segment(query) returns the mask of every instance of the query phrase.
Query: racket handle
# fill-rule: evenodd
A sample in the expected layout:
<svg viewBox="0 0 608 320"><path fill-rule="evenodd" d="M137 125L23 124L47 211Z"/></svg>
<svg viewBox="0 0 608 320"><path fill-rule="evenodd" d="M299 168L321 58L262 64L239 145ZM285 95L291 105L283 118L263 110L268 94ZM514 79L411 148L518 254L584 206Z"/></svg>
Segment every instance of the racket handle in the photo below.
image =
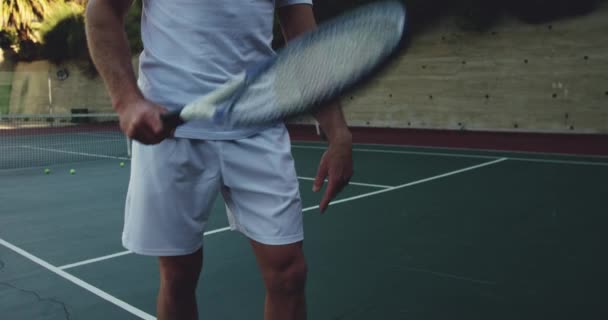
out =
<svg viewBox="0 0 608 320"><path fill-rule="evenodd" d="M171 128L175 128L180 125L184 123L183 119L181 119L180 114L181 110L175 110L162 114L161 115L161 119L164 125L169 127Z"/></svg>

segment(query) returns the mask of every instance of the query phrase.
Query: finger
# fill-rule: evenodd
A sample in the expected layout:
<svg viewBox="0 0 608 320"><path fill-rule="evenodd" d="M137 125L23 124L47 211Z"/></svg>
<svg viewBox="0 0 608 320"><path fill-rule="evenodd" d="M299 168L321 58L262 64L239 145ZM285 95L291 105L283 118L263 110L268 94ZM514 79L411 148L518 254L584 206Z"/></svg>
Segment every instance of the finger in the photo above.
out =
<svg viewBox="0 0 608 320"><path fill-rule="evenodd" d="M159 143L160 142L167 138L172 138L174 135L175 129L173 129L164 127L159 131L161 132L155 132L155 136Z"/></svg>
<svg viewBox="0 0 608 320"><path fill-rule="evenodd" d="M161 135L166 130L165 126L160 118L159 114L162 113L161 109L156 110L152 109L151 111L146 113L144 119L142 119L143 121L144 126L154 134L157 135Z"/></svg>
<svg viewBox="0 0 608 320"><path fill-rule="evenodd" d="M327 188L324 194L319 206L321 213L322 213L326 210L329 205L330 202L334 197L336 193L336 184L335 180L330 177L327 186Z"/></svg>
<svg viewBox="0 0 608 320"><path fill-rule="evenodd" d="M156 144L160 142L164 139L160 134L153 129L152 125L148 122L144 122L139 124L139 126L135 129L136 135L136 139L143 144L148 145Z"/></svg>
<svg viewBox="0 0 608 320"><path fill-rule="evenodd" d="M134 139L141 143L145 145L150 145L155 143L155 137L151 132L141 130Z"/></svg>
<svg viewBox="0 0 608 320"><path fill-rule="evenodd" d="M334 192L333 196L335 197L338 194L344 189L347 183L345 180L339 180L339 181L335 183Z"/></svg>
<svg viewBox="0 0 608 320"><path fill-rule="evenodd" d="M167 132L166 128L165 128L160 120L155 120L157 119L153 120L149 123L149 128L152 133L157 136L161 136Z"/></svg>
<svg viewBox="0 0 608 320"><path fill-rule="evenodd" d="M324 182L327 177L328 170L324 160L322 159L313 183L313 192L318 192L321 188L323 186Z"/></svg>
<svg viewBox="0 0 608 320"><path fill-rule="evenodd" d="M145 132L145 136L148 144L156 144L161 142L170 135L170 129L165 127L162 122L158 117L147 117L141 126L141 131Z"/></svg>

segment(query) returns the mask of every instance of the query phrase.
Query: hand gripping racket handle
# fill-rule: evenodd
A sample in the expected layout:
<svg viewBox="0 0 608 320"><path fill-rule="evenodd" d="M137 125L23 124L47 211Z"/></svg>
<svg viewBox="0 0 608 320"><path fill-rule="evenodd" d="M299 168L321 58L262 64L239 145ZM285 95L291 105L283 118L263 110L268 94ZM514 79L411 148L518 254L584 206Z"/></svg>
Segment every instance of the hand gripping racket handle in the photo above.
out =
<svg viewBox="0 0 608 320"><path fill-rule="evenodd" d="M171 111L160 115L162 121L164 125L172 129L174 129L178 126L184 123L184 120L180 117L181 109L177 110Z"/></svg>

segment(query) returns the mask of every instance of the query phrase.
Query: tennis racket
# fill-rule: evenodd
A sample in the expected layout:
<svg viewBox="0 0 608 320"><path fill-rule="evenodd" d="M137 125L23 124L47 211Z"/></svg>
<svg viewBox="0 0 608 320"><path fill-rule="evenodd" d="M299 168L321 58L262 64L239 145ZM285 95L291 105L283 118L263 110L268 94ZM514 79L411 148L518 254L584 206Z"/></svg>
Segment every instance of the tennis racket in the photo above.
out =
<svg viewBox="0 0 608 320"><path fill-rule="evenodd" d="M277 51L276 55L249 68L216 90L193 101L182 108L162 115L163 122L170 127L175 127L185 122L200 119L211 120L216 123L240 126L261 125L283 120L310 112L335 99L371 78L393 59L404 45L406 36L406 7L399 1L381 1L359 7L343 15L321 24L314 30L304 34L289 42L287 46Z"/></svg>

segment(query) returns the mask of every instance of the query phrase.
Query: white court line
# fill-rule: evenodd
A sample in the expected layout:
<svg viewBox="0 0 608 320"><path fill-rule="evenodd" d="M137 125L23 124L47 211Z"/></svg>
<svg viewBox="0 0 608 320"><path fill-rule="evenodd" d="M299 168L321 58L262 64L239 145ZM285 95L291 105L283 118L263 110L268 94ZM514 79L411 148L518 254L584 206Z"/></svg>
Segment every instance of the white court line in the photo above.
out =
<svg viewBox="0 0 608 320"><path fill-rule="evenodd" d="M604 162L582 161L560 160L541 159L525 158L508 158L509 160L527 162L543 163L554 164L580 165L595 166L608 166L608 162Z"/></svg>
<svg viewBox="0 0 608 320"><path fill-rule="evenodd" d="M102 261L126 255L133 253L127 249L126 251L118 252L116 253L98 257L69 264L58 267L59 269L64 270L85 265ZM353 182L349 182L349 184L354 185L376 188L387 189L392 187L390 186ZM222 232L230 230L230 227L225 227L205 232L203 236L207 236L216 233ZM298 179L314 181L316 179L307 177L298 177ZM317 208L318 207L304 208L303 212Z"/></svg>
<svg viewBox="0 0 608 320"><path fill-rule="evenodd" d="M88 143L92 143L89 141L78 141L80 142L75 142L69 143L71 142L61 143L50 143L44 145L47 146L52 146L50 147L58 146L60 147L65 146L82 145ZM37 148L39 147L35 147L24 144L19 144L21 145L1 146L0 145L0 149L17 148ZM95 143L103 143L116 142L125 141L121 139L106 139L104 140L96 140L92 142ZM59 150L61 149L56 149Z"/></svg>
<svg viewBox="0 0 608 320"><path fill-rule="evenodd" d="M460 280L476 283L487 285L496 285L497 283L493 281L480 280L461 276L456 275L442 272L435 271L427 269L419 268L403 267L400 269L413 272L426 273L430 274L435 276Z"/></svg>
<svg viewBox="0 0 608 320"><path fill-rule="evenodd" d="M587 154L575 154L552 152L546 152L524 151L512 150L490 149L469 148L447 147L424 146L410 145L400 145L378 144L359 144L362 145L380 146L393 147L400 147L426 149L444 150L463 151L468 151L473 152L482 150L486 152L502 153L506 153L522 155L543 156L558 156L575 157L573 158L582 157L588 158L586 157L601 159L608 159L608 156L603 155Z"/></svg>
<svg viewBox="0 0 608 320"><path fill-rule="evenodd" d="M395 154L421 155L426 156L458 157L462 158L495 159L501 156L490 156L469 154L447 153L416 151L387 150L379 149L353 148L353 151L378 153ZM584 165L597 166L608 166L608 162L578 161L580 160L556 160L536 158L506 157L503 157L509 160L528 162L532 162L556 164ZM326 148L324 147L293 145L292 146L293 148L326 150Z"/></svg>
<svg viewBox="0 0 608 320"><path fill-rule="evenodd" d="M26 145L23 145L22 148L32 149L37 150L47 151L59 153L71 154L83 156L112 159L123 160L130 160L130 158L124 157L120 157L104 155L86 153L69 151L56 149L48 148L35 147Z"/></svg>
<svg viewBox="0 0 608 320"><path fill-rule="evenodd" d="M499 157L495 156L474 155L468 154L444 153L433 152L415 151L387 150L378 149L353 148L352 150L359 152L371 152L380 153L397 154L420 155L436 156L457 157L469 158L492 159L496 159ZM293 148L304 149L312 149L325 150L328 148L324 147L310 146L292 145Z"/></svg>
<svg viewBox="0 0 608 320"><path fill-rule="evenodd" d="M457 170L415 181L396 186L389 187L379 190L330 202L329 206L375 195L391 191L408 187L442 178L472 170L491 165L507 160L506 158L502 158ZM127 251L124 251L113 254L97 258L90 259L74 263L59 267L61 269L65 269L101 261L128 254L131 252ZM205 236L230 230L230 226L218 229L212 230L204 233ZM319 208L319 204L311 207L304 208L302 212L310 211Z"/></svg>
<svg viewBox="0 0 608 320"><path fill-rule="evenodd" d="M375 184L364 183L358 182L349 182L349 185L353 185L367 187L374 188L387 189L393 187L391 186ZM314 181L315 179L316 178L304 177L298 177L298 179L305 180Z"/></svg>
<svg viewBox="0 0 608 320"><path fill-rule="evenodd" d="M58 267L58 269L64 270L75 267L79 266L93 263L113 258L129 254L132 252L127 250L127 251L120 252L92 259L90 259Z"/></svg>
<svg viewBox="0 0 608 320"><path fill-rule="evenodd" d="M232 228L230 227L222 227L224 228L215 229L204 233L204 236L212 235L213 234L222 232L227 231L228 231Z"/></svg>
<svg viewBox="0 0 608 320"><path fill-rule="evenodd" d="M128 250L120 252L95 258L69 264L58 267L58 269L64 270L68 269L97 262L114 258L119 257L125 255L131 254L132 252ZM223 228L215 229L204 233L204 236L206 236L230 230L230 227L225 227Z"/></svg>
<svg viewBox="0 0 608 320"><path fill-rule="evenodd" d="M85 136L100 137L110 137L118 135L118 133L114 132L107 132L105 133L101 132L97 133L85 132L77 132L74 134L79 135Z"/></svg>
<svg viewBox="0 0 608 320"><path fill-rule="evenodd" d="M69 281L80 287L101 298L144 320L156 320L155 317L121 300L90 284L60 269L12 244L0 238L0 244L20 255L39 265L48 270Z"/></svg>
<svg viewBox="0 0 608 320"><path fill-rule="evenodd" d="M563 156L567 157L580 158L582 157L587 158L608 159L608 156L589 154L575 154L551 152L541 152L527 151L509 150L478 148L456 147L435 146L400 144L363 143L352 143L356 146L362 146L383 147L405 149L411 148L415 149L442 150L465 152L477 152L484 151L482 152L502 153L537 156ZM319 144L314 142L307 143L306 141L297 141L297 143L305 143L301 146L311 145L309 146L319 146ZM295 141L293 143L297 145Z"/></svg>
<svg viewBox="0 0 608 320"><path fill-rule="evenodd" d="M329 204L330 206L337 204L351 201L359 199L400 189L416 185L450 176L468 171L474 170L483 167L488 166L508 160L507 158L502 158L487 162L457 170L415 181L388 188L367 193L334 201ZM318 205L313 207L307 208L308 209L315 209L319 207Z"/></svg>
<svg viewBox="0 0 608 320"><path fill-rule="evenodd" d="M118 257L125 255L131 254L131 251L126 250L121 252L81 261L65 265L58 267L59 269L64 270L89 264ZM353 182L349 182L349 185L354 185L374 188L387 189L393 187L384 185L372 184ZM225 227L205 232L203 236L207 236L216 233L227 231L231 229L230 227ZM298 177L298 179L314 181L316 178L304 177ZM318 208L318 206L308 208L304 208L303 212Z"/></svg>
<svg viewBox="0 0 608 320"><path fill-rule="evenodd" d="M49 146L64 146L79 145L95 143L105 143L116 142L120 142L124 141L123 139L119 139L115 138L116 139L103 139L85 140L71 141L67 141L59 143L45 143L44 145L48 147Z"/></svg>

